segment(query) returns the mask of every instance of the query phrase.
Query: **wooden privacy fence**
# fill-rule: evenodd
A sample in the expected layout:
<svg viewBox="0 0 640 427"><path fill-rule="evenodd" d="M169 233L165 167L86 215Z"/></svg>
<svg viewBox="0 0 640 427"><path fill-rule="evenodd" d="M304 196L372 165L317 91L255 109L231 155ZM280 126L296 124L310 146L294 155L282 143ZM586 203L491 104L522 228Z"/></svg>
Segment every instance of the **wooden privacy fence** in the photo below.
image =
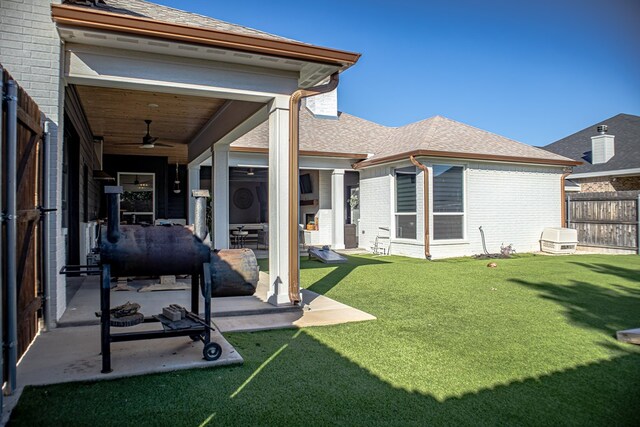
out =
<svg viewBox="0 0 640 427"><path fill-rule="evenodd" d="M578 245L613 249L634 250L640 254L639 242L640 222L640 191L625 191L621 192L595 193L583 193L567 195L567 226L578 231Z"/></svg>
<svg viewBox="0 0 640 427"><path fill-rule="evenodd" d="M15 368L18 358L23 354L38 332L42 305L42 288L44 281L44 246L42 226L42 208L44 197L44 136L41 113L37 105L0 64L2 99L0 111L0 139L2 172L0 186L0 208L2 212L2 231L0 245L0 276L2 284L2 315L0 319L4 346L3 357L3 374L8 386L7 391L12 392L16 387Z"/></svg>

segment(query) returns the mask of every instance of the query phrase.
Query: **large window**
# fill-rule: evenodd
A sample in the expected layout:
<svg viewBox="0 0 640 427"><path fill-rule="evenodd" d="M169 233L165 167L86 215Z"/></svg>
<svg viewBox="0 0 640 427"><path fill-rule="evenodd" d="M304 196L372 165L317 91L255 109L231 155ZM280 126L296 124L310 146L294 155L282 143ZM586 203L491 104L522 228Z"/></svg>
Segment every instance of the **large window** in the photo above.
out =
<svg viewBox="0 0 640 427"><path fill-rule="evenodd" d="M395 229L396 238L409 239L416 239L416 227L417 219L416 208L417 204L416 195L416 171L415 167L395 169L395 192L396 196L395 205Z"/></svg>
<svg viewBox="0 0 640 427"><path fill-rule="evenodd" d="M434 240L441 240L464 239L464 171L462 166L433 165L433 236Z"/></svg>

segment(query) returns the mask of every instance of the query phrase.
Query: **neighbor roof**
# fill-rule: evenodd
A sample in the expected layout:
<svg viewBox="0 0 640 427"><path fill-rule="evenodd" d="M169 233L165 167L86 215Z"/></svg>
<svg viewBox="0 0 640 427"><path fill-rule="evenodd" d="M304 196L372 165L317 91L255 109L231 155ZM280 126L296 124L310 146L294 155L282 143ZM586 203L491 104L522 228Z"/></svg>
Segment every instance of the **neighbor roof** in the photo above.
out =
<svg viewBox="0 0 640 427"><path fill-rule="evenodd" d="M397 128L386 127L345 113L340 113L337 119L316 118L307 108L302 108L300 116L300 145L301 155L305 152L321 152L337 154L361 153L370 155L355 167L364 167L407 158L411 155L424 156L477 159L561 165L574 165L578 163L568 158L497 135L444 117L438 116ZM230 147L236 151L265 151L268 146L268 124L264 123L234 142ZM342 157L365 158L352 155L345 155Z"/></svg>
<svg viewBox="0 0 640 427"><path fill-rule="evenodd" d="M544 149L564 156L583 160L584 164L573 169L573 174L593 173L640 168L640 116L625 114L619 114L608 119L602 121L544 147ZM591 137L597 135L596 127L600 125L608 125L608 134L614 135L614 150L615 154L607 163L597 164L591 164L592 147Z"/></svg>

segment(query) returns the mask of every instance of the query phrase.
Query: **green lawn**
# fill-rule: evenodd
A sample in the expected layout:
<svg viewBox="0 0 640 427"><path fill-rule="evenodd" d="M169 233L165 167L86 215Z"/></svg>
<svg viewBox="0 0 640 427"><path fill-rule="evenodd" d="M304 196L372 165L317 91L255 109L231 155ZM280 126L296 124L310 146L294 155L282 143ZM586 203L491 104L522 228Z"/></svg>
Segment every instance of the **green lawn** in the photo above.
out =
<svg viewBox="0 0 640 427"><path fill-rule="evenodd" d="M229 334L225 335L245 359L243 366L169 373L104 382L27 388L11 418L14 425L283 425L487 425L637 425L640 400L640 347L616 342L615 330L640 326L640 256L577 256L555 257L523 255L511 260L499 260L497 269L486 268L487 261L463 259L430 262L396 257L355 256L339 267L303 260L302 281L307 288L376 315L377 321L295 330Z"/></svg>

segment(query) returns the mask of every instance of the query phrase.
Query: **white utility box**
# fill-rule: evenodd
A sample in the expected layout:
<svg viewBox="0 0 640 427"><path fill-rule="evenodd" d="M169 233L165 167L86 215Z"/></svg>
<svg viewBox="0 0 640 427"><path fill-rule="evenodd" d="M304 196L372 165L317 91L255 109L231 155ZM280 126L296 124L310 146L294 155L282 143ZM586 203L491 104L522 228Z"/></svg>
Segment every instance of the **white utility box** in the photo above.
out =
<svg viewBox="0 0 640 427"><path fill-rule="evenodd" d="M558 254L570 254L575 252L578 243L577 230L568 228L554 228L550 227L544 229L541 239L541 250L544 252Z"/></svg>

